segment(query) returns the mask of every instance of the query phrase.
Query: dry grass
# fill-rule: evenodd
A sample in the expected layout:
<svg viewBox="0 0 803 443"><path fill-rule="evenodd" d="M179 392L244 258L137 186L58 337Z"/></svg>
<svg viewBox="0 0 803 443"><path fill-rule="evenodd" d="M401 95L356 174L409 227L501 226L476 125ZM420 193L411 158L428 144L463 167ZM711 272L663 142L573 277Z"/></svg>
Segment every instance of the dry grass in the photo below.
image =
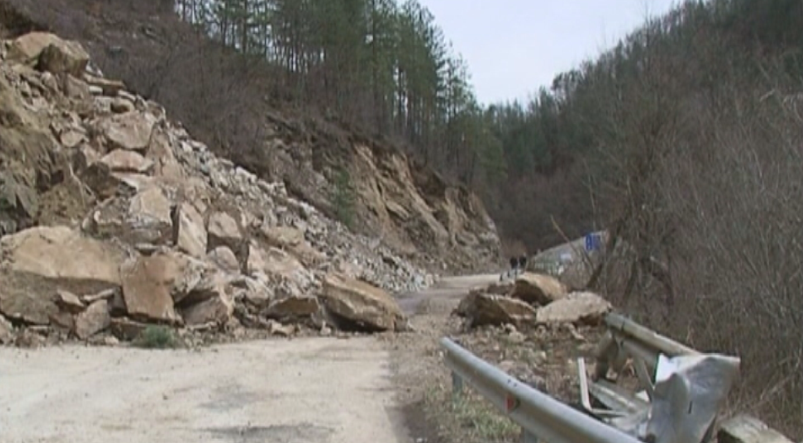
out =
<svg viewBox="0 0 803 443"><path fill-rule="evenodd" d="M520 427L508 418L493 405L467 387L460 396L454 399L451 386L436 385L429 388L425 395L424 406L426 415L438 423L439 437L447 441L474 443L499 442L517 442L520 434Z"/></svg>

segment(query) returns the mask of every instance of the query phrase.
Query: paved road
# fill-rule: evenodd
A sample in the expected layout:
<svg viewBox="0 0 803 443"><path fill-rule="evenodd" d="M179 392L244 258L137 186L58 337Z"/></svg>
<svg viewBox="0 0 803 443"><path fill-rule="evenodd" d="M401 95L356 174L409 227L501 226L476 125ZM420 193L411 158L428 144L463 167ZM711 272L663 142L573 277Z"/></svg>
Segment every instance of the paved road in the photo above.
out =
<svg viewBox="0 0 803 443"><path fill-rule="evenodd" d="M0 347L0 439L5 443L69 443L238 442L282 442L381 443L407 442L407 437L401 427L401 416L396 411L391 383L388 352L374 339L311 338L288 341L274 340L221 346L195 351L151 351L135 349L69 346L31 351Z"/></svg>
<svg viewBox="0 0 803 443"><path fill-rule="evenodd" d="M480 286L486 286L499 281L499 274L482 274L466 276L448 277L440 279L436 284L424 291L413 293L404 293L397 296L400 307L404 310L407 315L414 315L422 301L429 299L437 299L443 302L464 297L470 289Z"/></svg>

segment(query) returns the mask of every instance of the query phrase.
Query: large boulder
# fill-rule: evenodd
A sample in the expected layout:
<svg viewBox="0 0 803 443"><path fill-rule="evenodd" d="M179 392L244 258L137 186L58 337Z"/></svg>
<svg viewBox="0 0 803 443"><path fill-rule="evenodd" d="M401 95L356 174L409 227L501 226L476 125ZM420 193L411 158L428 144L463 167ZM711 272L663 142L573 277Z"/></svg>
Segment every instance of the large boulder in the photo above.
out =
<svg viewBox="0 0 803 443"><path fill-rule="evenodd" d="M154 164L153 175L157 176L169 181L185 182L185 175L181 166L175 156L170 143L169 137L164 128L157 126L153 131L148 149L145 157Z"/></svg>
<svg viewBox="0 0 803 443"><path fill-rule="evenodd" d="M230 296L226 291L225 286L216 286L214 290L213 296L205 300L201 301L181 310L182 316L186 325L200 325L212 323L220 325L226 324L232 316L234 311L234 304Z"/></svg>
<svg viewBox="0 0 803 443"><path fill-rule="evenodd" d="M136 111L119 114L114 114L103 119L98 124L100 131L105 137L111 148L116 148L144 153L148 148L151 136L153 130L154 122L144 114Z"/></svg>
<svg viewBox="0 0 803 443"><path fill-rule="evenodd" d="M173 238L172 206L170 201L162 190L157 186L148 186L129 199L118 197L108 200L94 210L86 221L85 226L90 232L102 237L115 237L125 242L133 245L145 243L146 244L163 245L171 242Z"/></svg>
<svg viewBox="0 0 803 443"><path fill-rule="evenodd" d="M132 240L145 243L160 244L168 243L172 238L173 230L171 212L172 204L160 187L151 186L136 194L132 199L128 209L127 224L130 228Z"/></svg>
<svg viewBox="0 0 803 443"><path fill-rule="evenodd" d="M512 297L517 298L536 306L542 306L565 297L568 293L567 288L558 280L548 275L527 272L521 275L516 279L515 286L511 294Z"/></svg>
<svg viewBox="0 0 803 443"><path fill-rule="evenodd" d="M89 55L78 42L64 40L53 34L45 32L31 32L14 40L9 51L9 59L38 67L38 68L55 74L60 73L69 73L76 77L81 77L89 61Z"/></svg>
<svg viewBox="0 0 803 443"><path fill-rule="evenodd" d="M407 319L396 301L385 291L367 283L332 273L326 276L320 298L327 311L350 325L372 331L403 330L407 328Z"/></svg>
<svg viewBox="0 0 803 443"><path fill-rule="evenodd" d="M534 324L536 317L536 310L529 304L521 300L506 296L473 291L463 299L455 312L458 316L466 317L469 327L510 324L520 327L526 324Z"/></svg>
<svg viewBox="0 0 803 443"><path fill-rule="evenodd" d="M174 252L165 252L152 255L133 258L125 262L121 268L123 295L128 313L133 317L148 320L171 322L179 322L179 317L175 310L175 303L181 302L200 286L205 277L208 270L204 264L185 255Z"/></svg>
<svg viewBox="0 0 803 443"><path fill-rule="evenodd" d="M0 311L8 317L36 324L48 324L50 316L57 313L56 296L58 288L78 294L92 293L121 286L120 265L125 259L125 253L113 244L96 240L68 227L45 227L41 225L0 239L0 281Z"/></svg>
<svg viewBox="0 0 803 443"><path fill-rule="evenodd" d="M611 304L600 296L596 294L588 292L575 292L567 295L567 296L548 305L540 307L537 312L536 319L537 323L542 324L569 323L577 325L596 325L601 324L605 316L612 308Z"/></svg>

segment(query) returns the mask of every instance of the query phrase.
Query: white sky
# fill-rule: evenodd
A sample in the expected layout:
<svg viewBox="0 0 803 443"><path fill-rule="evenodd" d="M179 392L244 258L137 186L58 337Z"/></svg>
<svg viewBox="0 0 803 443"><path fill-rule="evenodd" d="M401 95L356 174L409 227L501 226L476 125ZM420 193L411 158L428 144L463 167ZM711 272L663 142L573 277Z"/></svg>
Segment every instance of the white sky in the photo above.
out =
<svg viewBox="0 0 803 443"><path fill-rule="evenodd" d="M586 59L596 57L602 50L613 46L622 37L642 24L648 16L663 14L677 4L676 0L418 0L432 12L438 25L442 28L448 40L452 41L455 51L461 53L468 63L479 102L486 104L519 98L524 99L541 86L549 86L556 74L571 69Z"/></svg>

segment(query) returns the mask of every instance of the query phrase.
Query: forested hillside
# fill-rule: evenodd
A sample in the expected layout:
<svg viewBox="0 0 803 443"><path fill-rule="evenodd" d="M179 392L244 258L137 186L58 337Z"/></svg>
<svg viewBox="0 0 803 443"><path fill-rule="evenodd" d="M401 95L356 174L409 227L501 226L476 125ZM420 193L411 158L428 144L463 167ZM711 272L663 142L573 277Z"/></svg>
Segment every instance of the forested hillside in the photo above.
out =
<svg viewBox="0 0 803 443"><path fill-rule="evenodd" d="M490 108L507 161L508 178L502 186L517 201L503 210L509 223L513 214L521 214L519 229L535 226L530 242L538 242L551 226L550 214L567 230L581 229L597 221L633 247L628 261L606 269L598 283L614 302L656 327L699 348L731 352L743 357L742 385L745 403L799 434L803 416L803 337L800 326L803 321L803 199L803 116L801 108L803 68L803 3L796 0L716 0L687 2L665 16L650 21L611 50L573 70L560 75L530 103Z"/></svg>
<svg viewBox="0 0 803 443"><path fill-rule="evenodd" d="M394 0L308 0L304 1L264 0L217 1L199 0L179 0L177 6L179 15L226 45L253 56L270 61L277 70L272 82L273 98L298 105L316 106L327 116L358 124L372 132L407 142L422 159L466 183L484 183L498 178L503 169L501 146L494 141L483 122L484 115L472 91L465 62L452 49L431 13L416 0L401 3Z"/></svg>

